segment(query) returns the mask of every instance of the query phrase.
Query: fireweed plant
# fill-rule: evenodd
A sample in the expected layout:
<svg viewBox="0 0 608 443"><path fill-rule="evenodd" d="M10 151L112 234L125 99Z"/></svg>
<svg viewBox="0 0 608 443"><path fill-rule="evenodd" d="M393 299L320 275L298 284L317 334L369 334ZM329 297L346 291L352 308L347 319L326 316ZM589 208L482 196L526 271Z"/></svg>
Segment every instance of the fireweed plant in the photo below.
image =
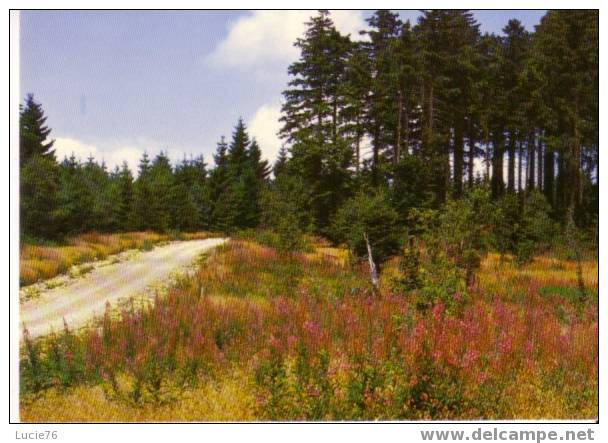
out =
<svg viewBox="0 0 608 443"><path fill-rule="evenodd" d="M108 309L96 328L75 335L68 326L47 338L32 340L24 330L21 354L22 409L49 390L67 393L76 386L102 386L108 401L118 407L159 407L179 403L186 392L212 380L218 383L235 369L244 372L254 387L253 417L262 420L338 420L566 418L594 418L597 412L598 339L597 293L583 302L569 293L577 289L573 264L542 257L526 267L515 266L492 254L484 261L477 284L466 294L454 293L450 310L440 298L420 305L417 289L405 294L383 286L379 294L371 290L365 265L344 263L325 253L281 253L250 241L233 241L215 251L193 277L183 279L144 309L125 308L118 314ZM592 279L594 262L585 262L586 271Z"/></svg>

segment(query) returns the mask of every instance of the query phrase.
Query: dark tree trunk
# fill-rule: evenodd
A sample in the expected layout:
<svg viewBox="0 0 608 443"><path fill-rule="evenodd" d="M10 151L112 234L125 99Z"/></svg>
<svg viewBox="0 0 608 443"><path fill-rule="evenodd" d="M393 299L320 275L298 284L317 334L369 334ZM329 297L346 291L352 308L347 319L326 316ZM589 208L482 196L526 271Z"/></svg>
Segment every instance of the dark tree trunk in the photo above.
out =
<svg viewBox="0 0 608 443"><path fill-rule="evenodd" d="M523 143L519 140L518 147L518 190L520 193L522 189L523 163L523 154L524 156L523 147Z"/></svg>
<svg viewBox="0 0 608 443"><path fill-rule="evenodd" d="M410 141L409 113L406 105L403 111L403 136L402 147L400 151L401 155L405 156L409 155Z"/></svg>
<svg viewBox="0 0 608 443"><path fill-rule="evenodd" d="M470 188L474 182L474 170L475 148L475 138L473 134L473 130L472 125L470 117L467 124L468 148L468 165L467 169L468 177L468 183Z"/></svg>
<svg viewBox="0 0 608 443"><path fill-rule="evenodd" d="M338 131L337 114L337 99L335 96L333 102L332 107L333 105L332 114L332 139L334 146L337 144Z"/></svg>
<svg viewBox="0 0 608 443"><path fill-rule="evenodd" d="M556 189L554 201L559 213L563 213L564 209L567 205L566 198L566 166L563 151L559 151L557 158L557 164Z"/></svg>
<svg viewBox="0 0 608 443"><path fill-rule="evenodd" d="M493 144L492 169L492 177L491 181L492 187L492 194L494 197L498 197L502 195L504 191L504 174L503 170L504 162L504 138L502 131L498 131L494 136Z"/></svg>
<svg viewBox="0 0 608 443"><path fill-rule="evenodd" d="M423 103L425 104L424 111L423 134L422 147L425 156L429 159L435 155L434 138L434 114L433 91L433 86L429 82L428 86L423 86Z"/></svg>
<svg viewBox="0 0 608 443"><path fill-rule="evenodd" d="M454 132L454 165L453 169L454 181L454 195L457 199L462 195L463 185L462 181L463 177L464 155L463 126L462 119L457 119L455 123Z"/></svg>
<svg viewBox="0 0 608 443"><path fill-rule="evenodd" d="M536 169L535 164L536 152L534 138L534 133L530 133L528 141L528 175L527 190L531 190L535 188L535 173Z"/></svg>
<svg viewBox="0 0 608 443"><path fill-rule="evenodd" d="M553 208L555 205L555 192L554 185L555 163L555 155L553 151L545 147L544 158L543 189L545 196Z"/></svg>
<svg viewBox="0 0 608 443"><path fill-rule="evenodd" d="M512 193L515 189L515 149L516 151L514 131L511 131L509 135L508 154L508 190Z"/></svg>
<svg viewBox="0 0 608 443"><path fill-rule="evenodd" d="M378 173L378 169L380 158L380 131L377 123L374 128L373 140L372 153L372 182L373 186L377 186L379 181Z"/></svg>

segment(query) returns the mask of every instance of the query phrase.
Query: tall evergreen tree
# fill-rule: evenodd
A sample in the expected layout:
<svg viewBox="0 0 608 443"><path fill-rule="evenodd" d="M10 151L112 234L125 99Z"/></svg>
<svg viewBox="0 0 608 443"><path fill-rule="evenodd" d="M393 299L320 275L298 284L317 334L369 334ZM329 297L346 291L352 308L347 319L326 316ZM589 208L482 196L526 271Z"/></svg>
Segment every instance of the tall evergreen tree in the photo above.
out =
<svg viewBox="0 0 608 443"><path fill-rule="evenodd" d="M582 157L586 146L597 146L597 117L599 90L598 51L598 12L590 10L572 11L550 11L543 17L534 37L532 66L538 77L540 85L539 97L544 104L544 122L547 132L550 149L559 151L558 167L566 184L563 188L564 203L569 208L567 212L572 215L577 212L582 203L583 179Z"/></svg>
<svg viewBox="0 0 608 443"><path fill-rule="evenodd" d="M134 186L133 219L133 228L140 230L152 229L152 218L151 203L155 198L151 184L150 169L150 161L147 152L144 152L138 166L138 176Z"/></svg>
<svg viewBox="0 0 608 443"><path fill-rule="evenodd" d="M372 157L371 162L372 182L375 186L379 184L379 170L384 152L391 147L396 146L396 134L397 120L396 103L394 99L394 91L399 90L399 66L395 56L402 24L397 14L387 10L377 10L367 21L371 29L365 32L370 40L366 47L368 53L371 74L369 108L367 115L368 132L372 141ZM393 151L385 153L396 161L399 154Z"/></svg>
<svg viewBox="0 0 608 443"><path fill-rule="evenodd" d="M35 153L25 164L21 170L20 183L20 224L22 234L43 239L56 238L61 234L57 225L59 206L59 181L57 164L52 160Z"/></svg>
<svg viewBox="0 0 608 443"><path fill-rule="evenodd" d="M288 159L287 155L287 151L286 146L282 145L278 153L277 158L273 166L273 173L275 178L282 174L286 171Z"/></svg>
<svg viewBox="0 0 608 443"><path fill-rule="evenodd" d="M347 141L341 137L338 114L340 104L343 100L340 94L347 58L351 45L348 37L342 36L336 29L327 11L322 11L308 22L304 38L298 39L295 44L301 51L300 59L289 66L288 71L292 78L289 83L290 89L284 91L285 103L282 109L283 115L280 120L284 123L280 133L290 145L292 170L306 185L316 197L312 209L318 225L322 228L328 226L330 217L348 194L353 153Z"/></svg>
<svg viewBox="0 0 608 443"><path fill-rule="evenodd" d="M55 157L53 148L54 140L48 140L51 129L44 125L47 119L41 105L34 100L33 94L27 94L25 101L25 105L20 105L20 165L22 166L31 158L36 154L55 162Z"/></svg>
<svg viewBox="0 0 608 443"><path fill-rule="evenodd" d="M123 162L121 167L115 178L117 184L119 196L117 216L119 229L126 231L133 229L133 202L134 198L133 177L127 163Z"/></svg>

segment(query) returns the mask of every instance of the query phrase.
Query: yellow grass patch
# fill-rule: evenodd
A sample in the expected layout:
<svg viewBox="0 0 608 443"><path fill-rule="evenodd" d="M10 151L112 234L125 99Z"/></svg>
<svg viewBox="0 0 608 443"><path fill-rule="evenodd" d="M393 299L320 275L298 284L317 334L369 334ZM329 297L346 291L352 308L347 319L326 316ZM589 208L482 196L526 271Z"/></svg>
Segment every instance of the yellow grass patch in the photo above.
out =
<svg viewBox="0 0 608 443"><path fill-rule="evenodd" d="M177 400L160 405L150 403L137 406L126 402L108 399L102 388L98 386L91 387L81 386L64 391L53 389L47 391L39 398L22 400L20 406L20 421L25 422L182 422L205 421L255 421L255 397L253 391L253 379L243 371L235 370L221 378L221 382L213 381L206 382L202 386L176 393Z"/></svg>
<svg viewBox="0 0 608 443"><path fill-rule="evenodd" d="M520 286L527 289L530 283L534 283L536 287L556 286L573 288L577 286L577 265L575 261L560 259L549 256L537 256L531 262L518 267L509 256L501 258L499 254L491 253L483 260L478 279L481 287L491 293L502 293L511 289L515 290ZM598 262L594 260L582 260L583 279L586 287L597 291L598 281Z"/></svg>
<svg viewBox="0 0 608 443"><path fill-rule="evenodd" d="M312 260L323 261L330 261L339 264L340 266L344 266L348 264L349 260L349 254L347 248L339 248L333 247L321 246L315 248L314 252L306 253L305 255L308 259Z"/></svg>

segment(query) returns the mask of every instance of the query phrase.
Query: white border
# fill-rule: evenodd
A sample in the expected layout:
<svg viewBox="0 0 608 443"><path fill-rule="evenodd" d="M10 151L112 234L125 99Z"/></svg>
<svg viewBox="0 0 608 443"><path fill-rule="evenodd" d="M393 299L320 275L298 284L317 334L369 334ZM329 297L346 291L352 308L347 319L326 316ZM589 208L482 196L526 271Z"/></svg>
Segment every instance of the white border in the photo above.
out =
<svg viewBox="0 0 608 443"><path fill-rule="evenodd" d="M127 425L9 425L4 422L4 434L14 440L16 431L58 430L60 441L86 441L107 443L108 438L147 439L154 441L164 441L178 439L201 441L221 441L227 438L248 441L283 441L287 438L294 442L309 442L313 439L328 439L339 433L341 438L353 441L373 441L379 438L383 441L421 441L419 430L437 430L458 429L471 431L480 427L485 430L495 427L503 428L505 424L435 424L282 424L168 425L147 424ZM600 8L600 1L579 1L575 3L563 1L546 2L517 0L508 2L493 2L474 0L467 3L431 0L424 2L390 2L379 0L372 3L359 0L324 2L311 2L297 0L289 2L288 7L295 9L309 9L313 6L328 9L372 9L385 8L396 9L445 8L466 7L470 9L505 9ZM18 203L18 164L17 119L13 118L11 128L2 133L10 133L10 147L11 169L9 174L8 163L2 161L4 177L9 176L11 186L10 201L10 241L11 251L10 278L12 303L10 323L13 331L18 331ZM286 3L276 0L261 0L251 3L240 0L226 0L212 4L183 0L175 0L169 3L153 0L146 2L108 0L103 2L96 0L85 3L87 8L186 8L195 9L203 7L214 9L285 9ZM18 25L15 21L16 13L10 13L10 20L10 73L11 87L8 99L12 117L18 115L19 94ZM507 429L584 430L590 427L595 430L595 441L606 435L606 424L598 425L580 424L560 425L548 421L546 424L526 425L509 424ZM36 1L9 2L11 8L43 8L76 9L85 6L81 1L68 0L60 2ZM607 396L605 376L600 375L600 413L606 423ZM606 335L602 326L600 332L600 368L605 368L606 350ZM606 244L600 235L600 274L604 271ZM605 39L605 15L600 10L600 49ZM16 421L18 412L17 396L11 396L11 420ZM15 364L15 351L18 340L18 332L12 335L10 354ZM0 367L5 382L3 388L8 397L7 383L8 375L7 364ZM608 318L606 302L600 302L600 318ZM14 383L18 383L18 371L13 363L11 367L11 378ZM4 327L0 339L5 344L8 340L8 329ZM600 299L605 292L606 285L600 277ZM2 412L6 418L9 413L6 400L2 405ZM8 56L8 44L1 47L6 60ZM604 216L602 193L600 193L600 214ZM3 107L3 121L8 122L8 111ZM5 237L3 250L8 251L8 242ZM604 58L600 57L600 72L605 72L602 68ZM8 21L3 21L2 28L8 25ZM603 98L601 86L599 98ZM601 133L601 141L607 138ZM6 69L2 75L9 75Z"/></svg>

